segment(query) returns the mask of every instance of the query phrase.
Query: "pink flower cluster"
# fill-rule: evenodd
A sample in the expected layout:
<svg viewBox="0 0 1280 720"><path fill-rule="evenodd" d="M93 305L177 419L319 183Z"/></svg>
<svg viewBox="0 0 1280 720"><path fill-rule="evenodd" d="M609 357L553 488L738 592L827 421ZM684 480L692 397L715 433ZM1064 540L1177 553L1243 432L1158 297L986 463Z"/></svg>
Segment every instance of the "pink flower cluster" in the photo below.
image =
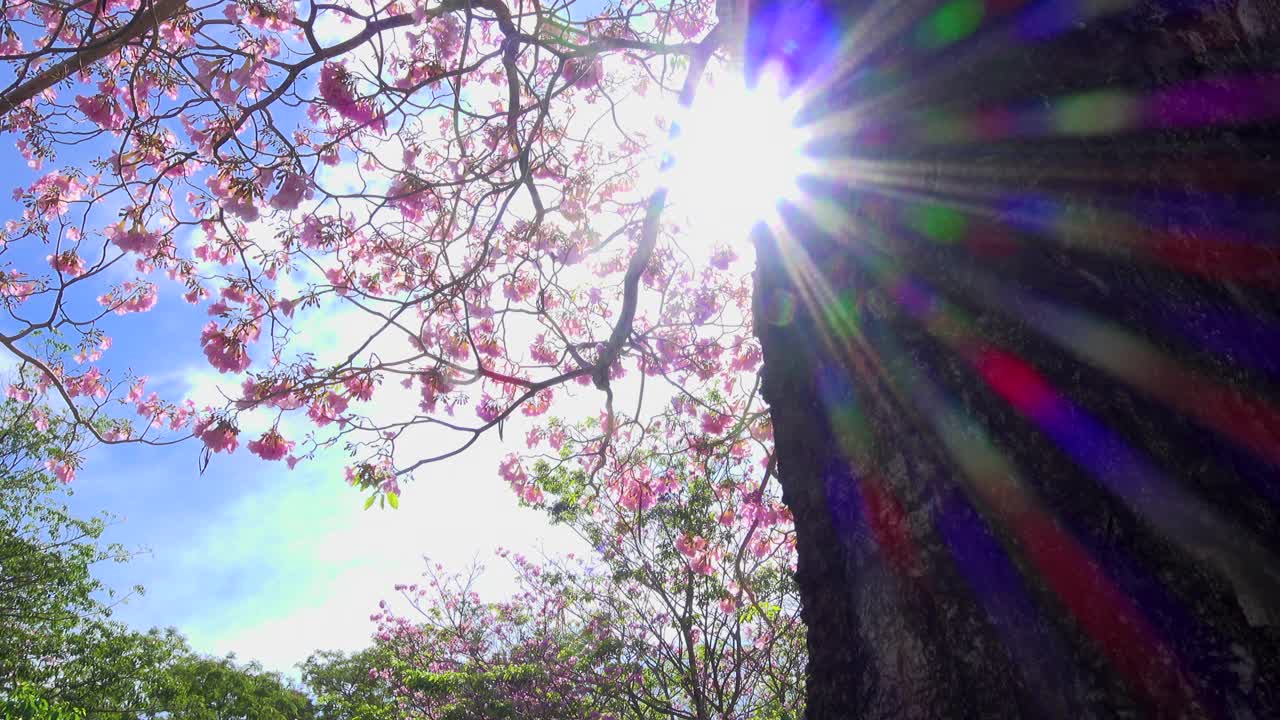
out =
<svg viewBox="0 0 1280 720"><path fill-rule="evenodd" d="M318 427L323 427L334 421L343 423L341 416L347 410L349 403L347 399L335 392L328 392L310 404L307 415Z"/></svg>
<svg viewBox="0 0 1280 720"><path fill-rule="evenodd" d="M485 394L476 405L475 410L478 417L487 423L492 422L498 418L506 408L505 404L499 400Z"/></svg>
<svg viewBox="0 0 1280 720"><path fill-rule="evenodd" d="M441 207L439 198L435 190L410 175L400 174L393 181L387 191L388 205L399 210L404 218L413 222L421 222L428 213L438 211Z"/></svg>
<svg viewBox="0 0 1280 720"><path fill-rule="evenodd" d="M362 375L353 375L346 378L343 382L350 398L368 402L372 397L376 386L376 378L371 374L364 374Z"/></svg>
<svg viewBox="0 0 1280 720"><path fill-rule="evenodd" d="M236 406L241 409L249 409L261 405L265 405L285 410L293 410L301 407L304 401L298 394L294 393L289 382L282 380L273 380L269 378L259 378L258 380L246 379L242 385L242 398L236 402Z"/></svg>
<svg viewBox="0 0 1280 720"><path fill-rule="evenodd" d="M126 281L110 292L98 298L98 302L102 305L110 308L118 315L146 312L152 309L157 304L158 294L155 284L144 281Z"/></svg>
<svg viewBox="0 0 1280 720"><path fill-rule="evenodd" d="M715 411L712 411L703 413L702 418L701 427L704 432L710 435L718 435L722 434L733 419L731 416Z"/></svg>
<svg viewBox="0 0 1280 720"><path fill-rule="evenodd" d="M275 2L256 0L242 3L236 2L229 2L224 10L224 16L235 25L245 24L266 31L278 33L290 30L295 16L294 4L286 0L282 2Z"/></svg>
<svg viewBox="0 0 1280 720"><path fill-rule="evenodd" d="M107 234L113 244L126 252L133 252L145 255L150 255L154 253L163 237L161 234L148 231L136 223L132 224L126 231L124 221L107 229Z"/></svg>
<svg viewBox="0 0 1280 720"><path fill-rule="evenodd" d="M292 210L297 208L302 200L311 198L314 194L309 181L305 176L291 172L284 172L280 181L280 188L276 195L268 202L272 207L281 210Z"/></svg>
<svg viewBox="0 0 1280 720"><path fill-rule="evenodd" d="M76 105L88 119L104 129L117 130L123 127L126 121L124 114L113 96L105 91L93 96L76 96Z"/></svg>
<svg viewBox="0 0 1280 720"><path fill-rule="evenodd" d="M246 445L249 451L264 459L273 461L282 459L291 452L296 443L284 439L275 426L257 439L251 441Z"/></svg>
<svg viewBox="0 0 1280 720"><path fill-rule="evenodd" d="M236 333L223 330L212 320L204 327L201 337L201 344L208 360L220 373L233 372L242 372L250 366L251 360L245 347L245 341Z"/></svg>
<svg viewBox="0 0 1280 720"><path fill-rule="evenodd" d="M223 452L232 453L238 446L238 438L239 430L228 421L209 418L196 423L195 434L212 452Z"/></svg>
<svg viewBox="0 0 1280 720"><path fill-rule="evenodd" d="M537 505L541 503L544 497L542 491L527 475L521 465L519 458L514 455L508 455L499 465L499 475L510 484L517 495L522 501L531 505Z"/></svg>
<svg viewBox="0 0 1280 720"><path fill-rule="evenodd" d="M563 74L566 81L576 88L589 89L598 85L603 77L603 69L599 58L570 58L564 65Z"/></svg>
<svg viewBox="0 0 1280 720"><path fill-rule="evenodd" d="M54 172L43 176L24 191L20 189L14 192L14 198L18 200L27 199L31 201L31 209L25 214L30 218L33 213L46 219L51 220L66 213L70 202L80 200L86 190L92 186L95 178L90 178L87 183L72 175Z"/></svg>
<svg viewBox="0 0 1280 720"><path fill-rule="evenodd" d="M259 216L259 211L254 201L254 192L252 181L241 179L226 173L219 173L209 177L206 181L207 186L215 197L220 199L222 209L241 218L247 222L254 222Z"/></svg>
<svg viewBox="0 0 1280 720"><path fill-rule="evenodd" d="M64 484L68 484L74 480L76 472L76 468L68 461L64 461L49 459L45 464L47 469L54 474L58 481Z"/></svg>
<svg viewBox="0 0 1280 720"><path fill-rule="evenodd" d="M434 20L429 29L430 34L438 53L443 57L448 57L457 53L461 48L463 36L461 23L451 15L444 15Z"/></svg>
<svg viewBox="0 0 1280 720"><path fill-rule="evenodd" d="M620 506L629 511L643 511L654 507L661 498L677 489L678 483L674 474L667 472L655 478L648 467L642 467L638 472L629 467L625 467L615 473L609 484L615 495Z"/></svg>
<svg viewBox="0 0 1280 720"><path fill-rule="evenodd" d="M108 393L101 371L97 367L92 367L85 372L77 376L62 378L62 384L68 395L74 398L81 396L97 399L104 399Z"/></svg>
<svg viewBox="0 0 1280 720"><path fill-rule="evenodd" d="M705 537L683 534L675 542L676 549L689 560L690 568L696 573L709 576L714 573L713 561L717 558L718 552L710 547L710 543Z"/></svg>
<svg viewBox="0 0 1280 720"><path fill-rule="evenodd" d="M15 269L6 274L0 271L0 298L13 298L19 301L25 300L41 288L37 283L29 280L23 273Z"/></svg>
<svg viewBox="0 0 1280 720"><path fill-rule="evenodd" d="M73 278L84 274L86 268L84 261L75 251L67 251L47 258L49 263L56 271Z"/></svg>
<svg viewBox="0 0 1280 720"><path fill-rule="evenodd" d="M356 98L353 78L344 67L336 63L326 62L322 68L318 88L321 97L329 107L338 112L339 115L362 126L367 126L378 132L386 131L386 118L370 100Z"/></svg>
<svg viewBox="0 0 1280 720"><path fill-rule="evenodd" d="M384 458L376 463L363 463L357 466L349 466L344 470L347 484L364 489L375 487L384 493L399 494L400 490L390 459Z"/></svg>

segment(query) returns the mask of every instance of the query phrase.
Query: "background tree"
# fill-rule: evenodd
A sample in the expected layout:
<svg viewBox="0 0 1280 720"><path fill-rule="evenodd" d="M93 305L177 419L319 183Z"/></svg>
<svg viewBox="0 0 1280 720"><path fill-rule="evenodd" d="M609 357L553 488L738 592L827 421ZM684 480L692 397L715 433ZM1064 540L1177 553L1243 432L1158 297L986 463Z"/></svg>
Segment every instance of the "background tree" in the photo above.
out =
<svg viewBox="0 0 1280 720"><path fill-rule="evenodd" d="M276 673L264 671L257 663L238 664L233 657L213 658L187 654L168 666L153 685L145 711L139 717L151 718L162 717L177 720L309 720L316 715L309 695Z"/></svg>
<svg viewBox="0 0 1280 720"><path fill-rule="evenodd" d="M392 688L377 675L377 670L389 666L390 656L385 647L376 645L367 649L349 654L336 651L319 651L313 654L300 666L303 684L313 694L317 718L321 720L398 720L403 716L397 706Z"/></svg>
<svg viewBox="0 0 1280 720"><path fill-rule="evenodd" d="M589 558L566 557L539 563L503 550L518 577L518 590L509 600L485 603L473 589L479 570L456 576L436 565L421 584L399 588L417 614L379 613L378 647L391 653L378 675L390 685L406 717L467 718L471 717L777 719L801 716L804 655L797 597L790 576L794 559L789 514L764 483L744 492L740 478L768 460L760 440L686 446L702 437L700 415L679 404L643 427L622 420L604 456L583 450L603 432L596 421L570 427L553 420L550 431L555 449L526 476L513 456L504 463L504 475L527 504L541 507L596 549ZM743 419L759 437L767 436L767 420L760 413Z"/></svg>
<svg viewBox="0 0 1280 720"><path fill-rule="evenodd" d="M16 687L6 688L0 699L0 712L4 712L4 717L16 720L83 720L85 715L82 709L68 707L56 702L50 702L39 689L21 682Z"/></svg>
<svg viewBox="0 0 1280 720"><path fill-rule="evenodd" d="M253 665L240 666L227 659L216 660L196 656L175 629L138 632L110 619L113 607L124 599L94 576L94 566L103 562L125 562L133 556L122 547L100 542L108 520L105 515L83 520L72 515L63 501L69 492L57 476L74 440L74 426L27 403L7 399L0 404L0 620L0 712L5 716L33 720L152 718L157 717L223 720L235 718L302 720L310 716L310 700L278 676Z"/></svg>
<svg viewBox="0 0 1280 720"><path fill-rule="evenodd" d="M183 646L174 633L135 633L109 619L113 605L123 599L92 575L94 565L105 561L124 562L131 556L124 548L99 542L108 520L104 515L88 519L74 517L62 501L67 492L57 478L74 439L73 427L37 407L8 399L0 407L0 618L0 688L13 692L22 687L39 690L48 701L86 710L107 706L128 707L136 698L139 684Z"/></svg>

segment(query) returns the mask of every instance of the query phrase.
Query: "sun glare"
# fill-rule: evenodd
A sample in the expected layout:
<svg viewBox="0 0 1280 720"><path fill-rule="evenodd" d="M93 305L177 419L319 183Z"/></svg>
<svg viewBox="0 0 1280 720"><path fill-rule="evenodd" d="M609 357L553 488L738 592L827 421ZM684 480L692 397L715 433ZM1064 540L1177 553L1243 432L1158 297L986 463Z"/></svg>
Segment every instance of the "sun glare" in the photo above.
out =
<svg viewBox="0 0 1280 720"><path fill-rule="evenodd" d="M666 171L666 184L669 189L669 205L674 216L683 222L686 250L693 252L720 244L739 246L745 243L752 227L758 222L773 222L780 204L797 196L799 178L811 170L811 160L806 154L807 133L796 124L797 98L784 96L774 75L764 73L756 86L748 88L738 72L716 84L701 87L691 109L680 118L679 134L670 145L671 164Z"/></svg>

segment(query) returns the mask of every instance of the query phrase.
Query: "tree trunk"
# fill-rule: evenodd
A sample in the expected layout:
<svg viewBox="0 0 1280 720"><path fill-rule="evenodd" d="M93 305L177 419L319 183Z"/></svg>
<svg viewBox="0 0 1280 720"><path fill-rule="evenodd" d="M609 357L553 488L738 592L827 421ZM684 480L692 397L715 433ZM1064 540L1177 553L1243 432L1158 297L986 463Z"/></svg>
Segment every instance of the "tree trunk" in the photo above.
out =
<svg viewBox="0 0 1280 720"><path fill-rule="evenodd" d="M781 61L799 86L822 88L812 104L830 177L807 184L807 197L757 237L756 330L764 349L764 392L773 416L780 482L797 527L800 589L810 654L807 719L965 717L1280 717L1280 521L1280 78L1280 11L1273 1L1024 3L953 1L949 3L755 4L748 38L748 68Z"/></svg>

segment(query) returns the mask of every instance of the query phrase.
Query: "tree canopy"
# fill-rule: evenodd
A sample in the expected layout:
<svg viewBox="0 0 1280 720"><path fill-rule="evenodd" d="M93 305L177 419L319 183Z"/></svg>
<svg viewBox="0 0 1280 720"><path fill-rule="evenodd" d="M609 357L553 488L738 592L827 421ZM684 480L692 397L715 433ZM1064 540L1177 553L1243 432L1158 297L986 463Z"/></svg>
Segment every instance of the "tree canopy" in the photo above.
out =
<svg viewBox="0 0 1280 720"><path fill-rule="evenodd" d="M755 409L751 374L760 353L749 331L749 279L728 243L711 233L701 248L674 242L680 214L667 212L658 172L664 137L703 77L738 83L719 51L731 35L706 2L585 10L573 4L509 8L502 3L360 4L173 3L108 5L101 11L18 3L8 14L10 84L3 119L37 178L15 195L25 210L5 227L7 255L47 246L46 268L15 263L2 282L9 319L1 341L23 366L9 395L57 400L101 442L164 442L195 434L210 452L232 451L241 444L239 415L258 411L277 420L245 446L265 459L296 461L339 441L353 453L346 479L378 496L396 493L398 481L426 463L461 451L515 414L542 416L566 386L596 385L606 416L591 447L596 471L612 470L609 436L617 428L674 412L699 415L707 438L733 443ZM212 367L240 378L241 394L220 408L148 393L145 376L106 369L117 315L144 314L170 293L207 310L209 320L193 329ZM320 351L310 334L319 316L343 318L341 341ZM612 385L626 376L635 379L615 409ZM418 452L425 426L431 433L440 452ZM68 74L63 56L94 60Z"/></svg>

